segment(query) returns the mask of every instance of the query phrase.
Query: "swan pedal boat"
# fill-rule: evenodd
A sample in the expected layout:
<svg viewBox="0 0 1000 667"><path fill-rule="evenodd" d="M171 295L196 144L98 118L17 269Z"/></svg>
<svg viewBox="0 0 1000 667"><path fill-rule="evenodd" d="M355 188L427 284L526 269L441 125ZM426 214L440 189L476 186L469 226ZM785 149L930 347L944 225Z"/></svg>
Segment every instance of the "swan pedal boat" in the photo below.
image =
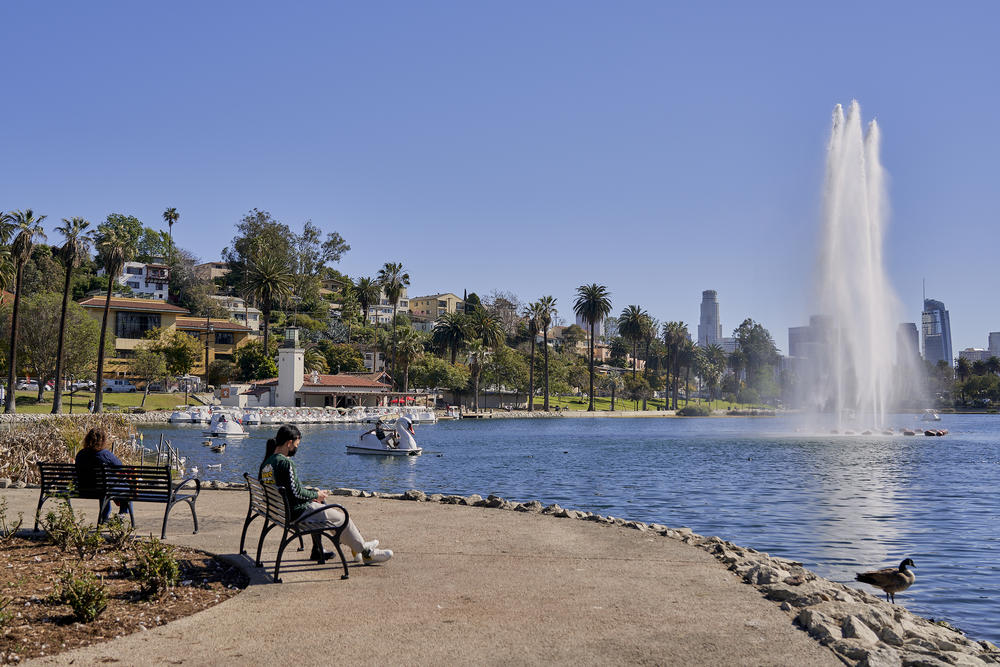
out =
<svg viewBox="0 0 1000 667"><path fill-rule="evenodd" d="M423 450L416 444L412 423L406 416L398 418L392 428L380 423L376 423L376 428L363 432L357 441L346 446L347 453L396 456L419 456ZM378 431L382 432L383 438L378 437Z"/></svg>

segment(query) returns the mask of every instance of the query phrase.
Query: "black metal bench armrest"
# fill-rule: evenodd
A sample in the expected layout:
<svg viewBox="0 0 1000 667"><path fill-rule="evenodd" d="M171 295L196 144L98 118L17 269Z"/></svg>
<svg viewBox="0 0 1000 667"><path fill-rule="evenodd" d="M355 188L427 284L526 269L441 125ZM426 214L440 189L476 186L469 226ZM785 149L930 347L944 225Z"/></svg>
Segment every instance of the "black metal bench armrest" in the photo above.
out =
<svg viewBox="0 0 1000 667"><path fill-rule="evenodd" d="M184 487L191 482L195 482L195 487L193 496L196 497L200 494L201 480L195 477L190 477L177 484L172 490L172 494L175 498L183 487Z"/></svg>
<svg viewBox="0 0 1000 667"><path fill-rule="evenodd" d="M309 517L322 513L326 510L332 508L337 509L344 514L343 526L347 524L349 520L349 514L347 509L341 505L337 504L326 504L304 513L294 520L294 524L300 524L308 521Z"/></svg>

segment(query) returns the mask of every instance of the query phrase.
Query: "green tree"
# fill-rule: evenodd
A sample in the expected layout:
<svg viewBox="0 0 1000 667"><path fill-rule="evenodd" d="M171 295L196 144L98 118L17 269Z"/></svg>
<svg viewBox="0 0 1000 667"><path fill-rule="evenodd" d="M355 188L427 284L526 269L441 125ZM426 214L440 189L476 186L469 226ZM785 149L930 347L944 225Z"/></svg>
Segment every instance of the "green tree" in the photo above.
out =
<svg viewBox="0 0 1000 667"><path fill-rule="evenodd" d="M360 306L363 319L366 323L370 321L370 310L372 306L378 302L381 292L381 288L377 281L369 277L359 277L356 282L352 291Z"/></svg>
<svg viewBox="0 0 1000 667"><path fill-rule="evenodd" d="M673 396L672 409L677 410L678 391L680 370L681 366L680 351L683 344L689 337L687 326L683 321L671 321L664 324L662 328L662 338L667 354L666 366L667 370L667 376L665 388L667 398L671 392L671 374L673 378L672 392Z"/></svg>
<svg viewBox="0 0 1000 667"><path fill-rule="evenodd" d="M589 398L588 411L595 411L594 398L595 390L594 366L595 344L595 326L610 315L612 305L609 292L605 286L593 283L588 285L582 285L577 288L574 309L575 314L587 324L589 331Z"/></svg>
<svg viewBox="0 0 1000 667"><path fill-rule="evenodd" d="M247 289L261 309L263 317L263 344L265 349L269 349L269 323L272 310L283 303L290 297L293 279L286 260L280 253L273 252L265 246L259 245L254 248L247 258L244 281Z"/></svg>
<svg viewBox="0 0 1000 667"><path fill-rule="evenodd" d="M485 367L483 378L487 386L492 385L497 388L498 396L502 389L513 390L517 393L525 389L528 373L528 367L523 355L502 342L492 350L490 363Z"/></svg>
<svg viewBox="0 0 1000 667"><path fill-rule="evenodd" d="M208 384L217 387L231 382L237 371L235 364L227 360L218 359L212 361L208 370Z"/></svg>
<svg viewBox="0 0 1000 667"><path fill-rule="evenodd" d="M269 379L277 377L278 369L274 359L273 348L266 352L261 341L253 341L240 347L234 355L234 362L238 370L238 375L241 380L246 381Z"/></svg>
<svg viewBox="0 0 1000 667"><path fill-rule="evenodd" d="M115 277L121 273L125 264L134 255L137 238L133 233L134 222L138 223L137 219L112 213L99 227L95 245L103 267L108 277L108 286L102 320L96 375L96 386L98 390L95 397L94 413L101 413L103 408L103 376L107 328L110 310L110 302L115 284Z"/></svg>
<svg viewBox="0 0 1000 667"><path fill-rule="evenodd" d="M412 364L424 351L423 339L420 333L411 329L404 329L397 342L396 357L393 362L393 368L397 368L401 369L403 381L402 382L402 390L405 392L409 391L409 370Z"/></svg>
<svg viewBox="0 0 1000 667"><path fill-rule="evenodd" d="M163 219L168 225L168 237L172 245L172 227L179 219L179 214L175 207L168 207L162 215Z"/></svg>
<svg viewBox="0 0 1000 667"><path fill-rule="evenodd" d="M294 244L296 236L288 226L274 219L268 212L252 209L237 223L235 235L229 246L223 249L222 257L231 271L226 275L227 284L235 288L238 293L249 295L252 300L256 295L248 282L248 277L252 266L260 257L264 248L272 263L280 266L281 273L289 277L289 284L297 269L298 263L296 250ZM253 303L260 308L260 303Z"/></svg>
<svg viewBox="0 0 1000 667"><path fill-rule="evenodd" d="M65 267L65 278L59 328L55 373L55 385L52 410L52 414L60 414L62 409L64 343L65 339L66 321L70 299L73 271L80 263L84 256L88 255L91 241L87 231L90 223L81 217L74 217L70 219L62 219L63 224L56 229L63 235L65 242L59 250L59 255Z"/></svg>
<svg viewBox="0 0 1000 667"><path fill-rule="evenodd" d="M152 349L148 342L143 342L139 347L129 365L131 374L145 383L143 396L140 407L144 407L149 391L150 384L158 380L165 380L168 375L167 364L164 356L160 351Z"/></svg>
<svg viewBox="0 0 1000 667"><path fill-rule="evenodd" d="M526 319L530 345L530 358L528 366L529 371L528 382L528 410L533 412L534 393L535 395L534 377L536 337L539 330L542 313L542 308L539 302L532 302L526 308L523 314Z"/></svg>
<svg viewBox="0 0 1000 667"><path fill-rule="evenodd" d="M556 303L556 299L551 296L544 296L539 299L538 303L540 307L539 326L542 330L543 336L544 378L544 393L543 410L549 412L549 395L550 391L549 374L549 357L548 332L554 318L557 314Z"/></svg>
<svg viewBox="0 0 1000 667"><path fill-rule="evenodd" d="M326 359L328 369L333 373L365 372L363 357L352 345L327 341L320 341L319 346Z"/></svg>
<svg viewBox="0 0 1000 667"><path fill-rule="evenodd" d="M618 373L612 372L602 376L600 383L602 390L610 393L611 401L610 410L615 412L616 406L616 393L624 388L624 383L622 378Z"/></svg>
<svg viewBox="0 0 1000 667"><path fill-rule="evenodd" d="M10 225L0 233L0 236L7 238L13 237L10 253L15 269L15 296L13 304L8 362L8 389L5 413L16 413L15 388L16 384L17 348L19 321L19 312L23 294L22 283L24 265L30 257L33 243L36 237L45 238L40 224L47 216L36 217L31 209L9 213L5 226Z"/></svg>
<svg viewBox="0 0 1000 667"><path fill-rule="evenodd" d="M164 329L160 328L149 331L146 335L149 342L149 348L163 355L168 372L172 375L177 376L188 375L196 364L203 358L204 351L200 342L194 337L176 329Z"/></svg>
<svg viewBox="0 0 1000 667"><path fill-rule="evenodd" d="M306 372L310 372L314 371L318 373L324 374L328 373L329 369L325 356L318 347L310 347L304 351L304 368Z"/></svg>
<svg viewBox="0 0 1000 667"><path fill-rule="evenodd" d="M474 339L468 343L468 356L470 377L473 393L473 410L479 412L479 389L482 372L486 362L488 350L479 339Z"/></svg>
<svg viewBox="0 0 1000 667"><path fill-rule="evenodd" d="M710 394L710 398L717 398L721 380L726 368L726 355L724 350L715 343L706 347L703 356L703 378L709 386Z"/></svg>
<svg viewBox="0 0 1000 667"><path fill-rule="evenodd" d="M431 389L439 388L459 391L468 386L470 379L469 368L464 365L451 364L447 361L433 355L426 354L419 357L410 367L410 376L413 386Z"/></svg>
<svg viewBox="0 0 1000 667"><path fill-rule="evenodd" d="M632 378L636 378L637 370L638 345L642 339L644 318L648 316L644 310L638 305L630 305L623 309L618 319L618 327L620 335L632 346Z"/></svg>
<svg viewBox="0 0 1000 667"><path fill-rule="evenodd" d="M635 405L635 409L638 410L638 401L647 399L650 393L650 386L646 378L639 376L625 379L625 395L628 399L633 401Z"/></svg>
<svg viewBox="0 0 1000 667"><path fill-rule="evenodd" d="M404 288L410 284L410 278L408 273L404 272L402 263L396 262L386 262L378 272L378 280L383 292L392 305L392 349L390 358L393 364L391 375L396 376L395 366L397 333L396 318L398 303ZM398 380L394 377L393 382L398 387Z"/></svg>
<svg viewBox="0 0 1000 667"><path fill-rule="evenodd" d="M44 384L56 378L55 370L59 348L58 335L61 318L61 295L51 292L26 296L22 305L22 316L31 325L22 328L18 333L19 364L17 369L39 379L38 401L42 400ZM63 374L68 376L92 370L96 356L99 337L98 323L77 303L69 302L66 315L66 328L63 349ZM4 305L4 323L9 324L13 304ZM4 335L8 335L10 328L3 326Z"/></svg>
<svg viewBox="0 0 1000 667"><path fill-rule="evenodd" d="M435 345L443 351L450 351L452 365L456 364L457 353L469 338L469 328L466 314L461 312L446 313L436 323L433 330L432 339Z"/></svg>

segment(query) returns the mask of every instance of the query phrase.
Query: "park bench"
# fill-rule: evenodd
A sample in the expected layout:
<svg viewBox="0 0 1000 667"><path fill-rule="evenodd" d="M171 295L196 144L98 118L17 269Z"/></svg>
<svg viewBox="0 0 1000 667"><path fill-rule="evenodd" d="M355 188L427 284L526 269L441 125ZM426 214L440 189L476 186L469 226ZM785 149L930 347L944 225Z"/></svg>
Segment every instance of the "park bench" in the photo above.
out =
<svg viewBox="0 0 1000 667"><path fill-rule="evenodd" d="M341 535L350 519L346 508L338 504L327 504L315 509L306 511L297 518L293 518L291 498L287 489L260 481L244 472L249 492L249 505L240 541L240 553L246 556L245 545L247 532L250 525L257 517L261 517L263 522L257 548L255 563L256 567L262 567L261 554L266 535L273 529L279 527L283 530L275 562L274 581L281 584L280 567L284 549L295 539L299 540L299 550L303 550L303 537L319 534L331 540L341 560L344 572L340 579L347 579L349 575L348 566L340 542ZM335 508L344 514L344 520L337 524L329 522L308 521L330 508ZM325 559L321 557L318 563L325 564Z"/></svg>
<svg viewBox="0 0 1000 667"><path fill-rule="evenodd" d="M161 539L165 538L168 517L173 507L180 502L187 502L191 510L195 533L199 532L195 504L200 491L200 479L189 478L175 485L172 479L170 466L104 466L99 470L94 485L82 489L74 463L58 463L38 462L41 479L41 489L35 517L36 532L43 503L52 498L71 498L94 499L99 501L99 520L109 503L115 500L166 504L161 531ZM182 493L182 488L194 481L194 493ZM135 525L134 515L130 505L129 516L133 529Z"/></svg>

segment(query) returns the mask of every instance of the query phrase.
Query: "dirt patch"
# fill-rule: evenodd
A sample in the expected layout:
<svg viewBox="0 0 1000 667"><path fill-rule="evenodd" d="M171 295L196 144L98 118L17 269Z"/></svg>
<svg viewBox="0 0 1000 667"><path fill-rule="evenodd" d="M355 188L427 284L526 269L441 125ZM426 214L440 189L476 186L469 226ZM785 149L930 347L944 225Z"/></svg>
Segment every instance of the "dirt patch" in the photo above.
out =
<svg viewBox="0 0 1000 667"><path fill-rule="evenodd" d="M0 627L0 664L16 663L26 659L54 654L155 627L213 606L235 595L247 585L247 579L239 570L203 552L183 547L173 547L181 570L180 585L168 590L158 599L144 600L140 593L140 583L129 577L129 557L106 547L93 560L79 561L74 554L62 551L41 539L16 537L8 540L0 553L0 606L8 598L9 603L0 613L10 617ZM90 572L102 578L108 590L108 606L95 621L85 624L76 621L69 606L50 600L58 589L61 575L68 568Z"/></svg>

